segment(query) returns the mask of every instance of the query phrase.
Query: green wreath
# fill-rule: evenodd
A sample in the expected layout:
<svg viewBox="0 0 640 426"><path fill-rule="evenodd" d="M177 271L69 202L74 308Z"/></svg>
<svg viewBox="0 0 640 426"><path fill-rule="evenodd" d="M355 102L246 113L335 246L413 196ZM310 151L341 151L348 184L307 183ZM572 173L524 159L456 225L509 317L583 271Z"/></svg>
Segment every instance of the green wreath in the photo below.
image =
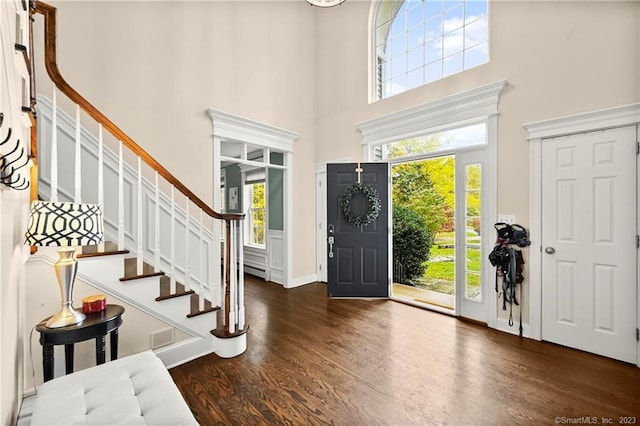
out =
<svg viewBox="0 0 640 426"><path fill-rule="evenodd" d="M359 183L355 183L346 188L340 199L340 206L346 222L354 226L366 226L373 222L378 216L382 208L381 200L377 191L375 188ZM368 202L369 207L367 213L359 216L352 213L350 204L352 199L355 194L361 194L365 196Z"/></svg>

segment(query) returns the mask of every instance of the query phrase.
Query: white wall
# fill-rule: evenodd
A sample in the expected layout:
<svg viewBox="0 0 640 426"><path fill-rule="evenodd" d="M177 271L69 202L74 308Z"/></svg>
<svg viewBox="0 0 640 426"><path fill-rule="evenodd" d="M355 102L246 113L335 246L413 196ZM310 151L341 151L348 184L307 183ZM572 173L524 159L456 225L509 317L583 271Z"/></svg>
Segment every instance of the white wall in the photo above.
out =
<svg viewBox="0 0 640 426"><path fill-rule="evenodd" d="M624 1L494 1L490 3L490 62L468 71L372 104L368 104L368 49L369 2L348 1L341 6L318 14L318 140L316 151L316 162L346 157L362 160L361 137L353 124L506 78L509 84L500 97L498 126L498 213L515 214L518 223L529 227L529 147L522 124L528 122L640 101L639 45L640 3ZM525 294L525 323L527 317L528 300Z"/></svg>

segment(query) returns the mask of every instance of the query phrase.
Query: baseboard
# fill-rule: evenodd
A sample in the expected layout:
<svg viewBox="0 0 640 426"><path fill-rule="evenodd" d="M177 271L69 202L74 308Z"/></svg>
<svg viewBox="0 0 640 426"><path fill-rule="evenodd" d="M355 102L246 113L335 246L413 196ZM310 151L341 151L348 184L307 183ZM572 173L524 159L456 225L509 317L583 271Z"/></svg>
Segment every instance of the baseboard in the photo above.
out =
<svg viewBox="0 0 640 426"><path fill-rule="evenodd" d="M508 319L501 318L497 318L496 325L495 329L504 332L519 336L519 320L516 318L514 318L513 326L509 326ZM530 328L529 324L523 323L522 325L523 329L523 333L522 337L531 338L530 333Z"/></svg>
<svg viewBox="0 0 640 426"><path fill-rule="evenodd" d="M280 269L273 269L273 267L270 271L270 277L269 281L271 281L281 285L284 285L285 280L284 271Z"/></svg>
<svg viewBox="0 0 640 426"><path fill-rule="evenodd" d="M252 266L245 263L244 266L244 272L251 275L267 280L268 280L267 274L265 270L263 269L257 268Z"/></svg>
<svg viewBox="0 0 640 426"><path fill-rule="evenodd" d="M301 277L295 278L292 281L286 288L293 288L318 281L318 279L317 275L313 274L314 275L309 275Z"/></svg>
<svg viewBox="0 0 640 426"><path fill-rule="evenodd" d="M36 397L35 393L29 396L25 395L23 398L19 411L18 417L16 422L16 426L27 426L31 425L31 421L33 413L33 409L36 401Z"/></svg>
<svg viewBox="0 0 640 426"><path fill-rule="evenodd" d="M200 357L215 352L215 343L212 335L210 338L205 338L195 337L187 339L165 347L154 350L154 352L162 361L167 369L173 368Z"/></svg>

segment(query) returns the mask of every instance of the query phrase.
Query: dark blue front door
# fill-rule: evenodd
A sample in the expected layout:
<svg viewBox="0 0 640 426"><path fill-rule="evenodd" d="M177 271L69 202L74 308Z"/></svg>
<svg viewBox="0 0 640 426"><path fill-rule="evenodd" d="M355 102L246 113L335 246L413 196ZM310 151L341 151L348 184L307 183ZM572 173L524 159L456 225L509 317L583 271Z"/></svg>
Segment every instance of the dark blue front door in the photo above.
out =
<svg viewBox="0 0 640 426"><path fill-rule="evenodd" d="M327 165L327 207L328 281L328 295L334 297L389 297L389 163L340 163ZM369 224L360 226L349 223L341 208L340 199L347 189L359 181L364 185L377 191L382 207L377 217ZM353 223L353 217L360 218L370 212L370 201L362 192L358 192L350 198L349 205Z"/></svg>

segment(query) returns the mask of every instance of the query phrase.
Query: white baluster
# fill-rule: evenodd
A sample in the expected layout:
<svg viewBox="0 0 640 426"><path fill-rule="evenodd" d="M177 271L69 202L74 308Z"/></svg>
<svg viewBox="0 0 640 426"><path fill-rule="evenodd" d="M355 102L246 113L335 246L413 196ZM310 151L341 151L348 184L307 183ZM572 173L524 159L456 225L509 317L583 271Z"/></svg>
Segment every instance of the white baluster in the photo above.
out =
<svg viewBox="0 0 640 426"><path fill-rule="evenodd" d="M203 221L203 211L201 207L199 210L199 250L200 262L199 274L201 291L201 295L200 300L201 306L200 310L204 310L204 305L205 297L208 297L211 301L211 296L209 282L206 273L205 265L206 265L204 254L205 253L204 246L204 241L203 236L204 232Z"/></svg>
<svg viewBox="0 0 640 426"><path fill-rule="evenodd" d="M137 236L136 234L137 242L137 275L143 275L143 257L144 253L143 244L143 213L142 211L143 207L142 184L142 162L141 157L137 157L137 168Z"/></svg>
<svg viewBox="0 0 640 426"><path fill-rule="evenodd" d="M214 306L221 306L220 299L224 281L220 281L222 276L221 270L221 257L220 255L221 239L215 237L220 235L220 227L217 219L212 218L212 228L213 238L211 246L212 248L210 255L212 255L208 262L204 262L209 266L209 283L211 295L211 301Z"/></svg>
<svg viewBox="0 0 640 426"><path fill-rule="evenodd" d="M124 250L125 227L124 216L124 184L123 161L123 146L122 141L119 141L119 151L118 174L118 250Z"/></svg>
<svg viewBox="0 0 640 426"><path fill-rule="evenodd" d="M156 170L155 175L155 231L154 229L155 235L154 262L154 272L160 272L160 262L161 258L160 247L160 207L159 184L159 174Z"/></svg>
<svg viewBox="0 0 640 426"><path fill-rule="evenodd" d="M189 245L190 223L190 218L189 209L190 201L187 197L186 201L185 220L185 274L184 282L185 290L191 290L190 270L189 253ZM199 298L202 300L202 297Z"/></svg>
<svg viewBox="0 0 640 426"><path fill-rule="evenodd" d="M57 136L57 91L55 86L53 87L52 102L51 134L51 168L50 166L51 173L50 178L51 188L50 200L55 202L58 201L58 159Z"/></svg>
<svg viewBox="0 0 640 426"><path fill-rule="evenodd" d="M232 240L230 257L231 261L229 286L230 284L230 298L229 302L230 304L228 324L229 324L229 332L233 334L236 330L236 308L237 310L236 301L236 256L237 250L236 221L231 221L231 242Z"/></svg>
<svg viewBox="0 0 640 426"><path fill-rule="evenodd" d="M238 266L238 275L239 279L238 284L238 317L237 321L239 330L244 329L245 325L245 319L244 296L244 278L243 267L244 263L243 244L243 235L242 228L240 225L240 221L238 223L240 230L238 234L239 257Z"/></svg>
<svg viewBox="0 0 640 426"><path fill-rule="evenodd" d="M175 266L175 247L176 243L175 234L175 224L176 220L175 213L175 188L172 184L171 191L171 230L170 243L171 247L170 254L170 293L173 294L176 292L176 284L175 275L176 271Z"/></svg>
<svg viewBox="0 0 640 426"><path fill-rule="evenodd" d="M225 269L221 262L222 255L220 251L225 249L222 246L224 232L224 221L218 219L212 218L212 234L213 238L211 242L208 261L209 269L209 286L211 301L214 306L221 306L222 289L224 288L224 280L221 281L223 275L221 269ZM220 161L214 161L213 170L213 180L214 184L213 193L213 209L220 213L224 207L221 202L220 191L225 191L220 186L222 179L222 173ZM213 136L213 158L219 158L221 155L221 149L222 141L219 136Z"/></svg>
<svg viewBox="0 0 640 426"><path fill-rule="evenodd" d="M223 248L223 252L222 259L223 257L222 268L222 284L220 287L220 301L219 305L223 313L223 325L228 325L228 318L226 315L226 300L227 278L228 271L226 265L227 265L228 253L227 247L229 246L230 242L228 237L227 229L230 229L230 222L224 221L224 225L225 239Z"/></svg>
<svg viewBox="0 0 640 426"><path fill-rule="evenodd" d="M103 128L101 124L99 124L98 133L98 143L99 141L98 150L98 204L103 210L103 217L106 216L104 209L105 209L104 198L104 164L103 141ZM98 251L100 252L104 252L105 246L104 242L99 244Z"/></svg>
<svg viewBox="0 0 640 426"><path fill-rule="evenodd" d="M82 179L81 172L81 137L80 114L80 106L76 103L75 126L75 183L74 202L81 203L81 183Z"/></svg>

